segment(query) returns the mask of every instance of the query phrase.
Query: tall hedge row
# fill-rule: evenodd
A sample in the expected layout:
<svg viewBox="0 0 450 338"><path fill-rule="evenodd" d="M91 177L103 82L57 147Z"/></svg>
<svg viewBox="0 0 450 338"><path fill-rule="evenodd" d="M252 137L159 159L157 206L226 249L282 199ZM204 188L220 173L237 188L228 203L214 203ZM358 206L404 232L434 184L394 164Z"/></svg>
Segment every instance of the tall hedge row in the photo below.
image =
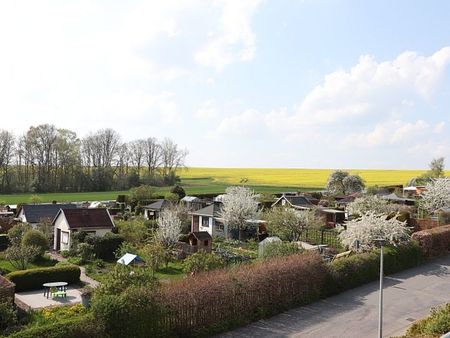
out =
<svg viewBox="0 0 450 338"><path fill-rule="evenodd" d="M446 226L437 227L432 229L428 229L417 232L412 235L413 239L419 242L419 244L427 257L435 257L447 254L450 252L450 225L444 225Z"/></svg>
<svg viewBox="0 0 450 338"><path fill-rule="evenodd" d="M115 259L115 253L120 246L124 241L123 236L117 234L109 233L103 237L95 236L87 236L85 240L86 243L93 245L94 254L98 258L106 260L111 260Z"/></svg>
<svg viewBox="0 0 450 338"><path fill-rule="evenodd" d="M80 282L80 267L73 265L64 265L60 266L23 270L12 272L6 275L8 279L16 284L16 292L26 291L31 290L42 289L44 283L53 282L66 282L70 284Z"/></svg>

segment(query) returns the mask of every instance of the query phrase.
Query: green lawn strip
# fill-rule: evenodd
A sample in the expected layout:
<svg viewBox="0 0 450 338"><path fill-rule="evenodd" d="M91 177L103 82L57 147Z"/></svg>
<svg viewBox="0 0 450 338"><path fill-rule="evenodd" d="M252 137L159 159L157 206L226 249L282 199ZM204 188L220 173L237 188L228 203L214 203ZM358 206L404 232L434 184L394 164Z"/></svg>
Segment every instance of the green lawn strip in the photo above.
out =
<svg viewBox="0 0 450 338"><path fill-rule="evenodd" d="M53 260L44 258L28 264L27 269L30 269L44 267L49 267L54 266L57 262ZM5 259L0 255L0 271L4 272L2 273L4 274L8 274L6 273L17 271L18 269L13 266L9 261Z"/></svg>

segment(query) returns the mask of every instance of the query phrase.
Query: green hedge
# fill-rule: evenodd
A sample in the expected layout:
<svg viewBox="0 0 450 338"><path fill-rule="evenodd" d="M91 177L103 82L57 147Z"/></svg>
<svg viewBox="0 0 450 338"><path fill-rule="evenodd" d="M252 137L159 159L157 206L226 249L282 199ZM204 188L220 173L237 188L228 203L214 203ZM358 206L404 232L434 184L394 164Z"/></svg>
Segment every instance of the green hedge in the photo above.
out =
<svg viewBox="0 0 450 338"><path fill-rule="evenodd" d="M417 240L419 243L426 256L431 257L435 257L448 254L450 251L450 225L446 225L430 229L428 229L416 232L412 235L412 239Z"/></svg>
<svg viewBox="0 0 450 338"><path fill-rule="evenodd" d="M67 265L65 266L60 266L23 270L12 272L6 275L8 279L16 284L16 292L41 289L43 284L49 282L54 282L63 281L71 284L80 282L80 267L73 265Z"/></svg>
<svg viewBox="0 0 450 338"><path fill-rule="evenodd" d="M37 338L35 337L44 338L78 338L87 337L104 338L108 337L103 327L98 323L93 321L90 317L84 316L76 318L63 320L47 325L32 327L26 329L8 336L8 338Z"/></svg>
<svg viewBox="0 0 450 338"><path fill-rule="evenodd" d="M327 294L333 294L359 286L379 278L380 250L375 250L369 253L363 253L339 259L329 264L330 279L329 283L332 287L327 288ZM419 265L424 259L424 255L418 243L413 241L406 245L395 247L384 247L384 274L390 274L397 272Z"/></svg>
<svg viewBox="0 0 450 338"><path fill-rule="evenodd" d="M85 240L86 243L93 245L93 250L96 257L101 259L108 260L115 260L115 253L124 241L123 236L117 234L109 233L103 237L95 236L87 236Z"/></svg>

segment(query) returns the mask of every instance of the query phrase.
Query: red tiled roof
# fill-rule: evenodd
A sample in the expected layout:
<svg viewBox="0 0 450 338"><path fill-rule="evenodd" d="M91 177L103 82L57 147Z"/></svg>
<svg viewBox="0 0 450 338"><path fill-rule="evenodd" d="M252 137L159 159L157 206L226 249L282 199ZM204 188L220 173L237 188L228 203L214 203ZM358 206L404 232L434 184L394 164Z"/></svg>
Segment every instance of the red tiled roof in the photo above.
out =
<svg viewBox="0 0 450 338"><path fill-rule="evenodd" d="M101 208L97 209L79 208L77 209L61 209L61 211L65 216L68 223L69 228L102 228L113 229L114 225L108 212L107 209Z"/></svg>

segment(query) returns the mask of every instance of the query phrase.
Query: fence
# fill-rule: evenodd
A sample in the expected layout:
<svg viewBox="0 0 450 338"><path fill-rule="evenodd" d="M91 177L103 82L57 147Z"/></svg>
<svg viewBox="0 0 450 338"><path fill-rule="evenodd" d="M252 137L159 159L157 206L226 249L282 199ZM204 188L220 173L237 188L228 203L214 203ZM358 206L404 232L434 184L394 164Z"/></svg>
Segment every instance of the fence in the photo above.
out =
<svg viewBox="0 0 450 338"><path fill-rule="evenodd" d="M341 248L342 246L338 237L338 233L334 230L323 230L309 229L305 229L298 240L302 241L317 245L321 244L322 245L324 244L334 248Z"/></svg>

